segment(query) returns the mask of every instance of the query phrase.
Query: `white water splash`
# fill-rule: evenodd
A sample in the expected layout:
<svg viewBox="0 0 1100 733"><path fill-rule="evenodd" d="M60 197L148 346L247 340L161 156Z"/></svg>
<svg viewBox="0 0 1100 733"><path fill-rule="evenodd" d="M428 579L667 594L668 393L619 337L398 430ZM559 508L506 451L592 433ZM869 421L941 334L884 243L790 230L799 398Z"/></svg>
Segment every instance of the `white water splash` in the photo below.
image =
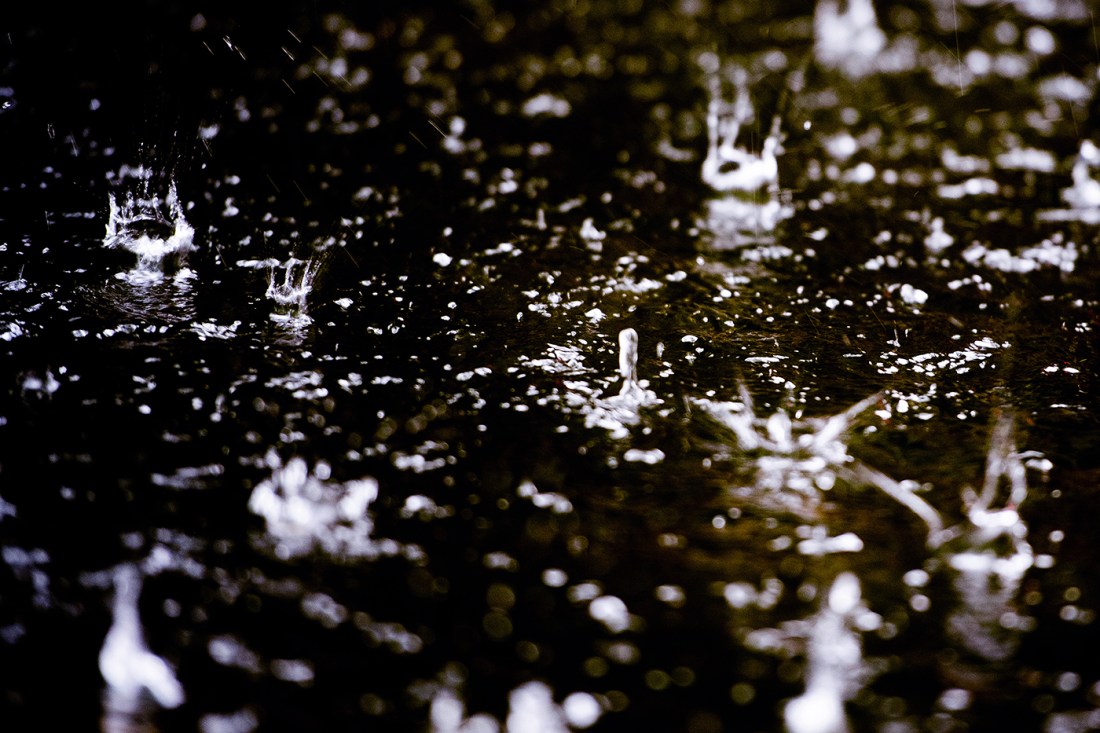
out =
<svg viewBox="0 0 1100 733"><path fill-rule="evenodd" d="M810 621L806 652L805 692L785 704L783 711L785 729L789 733L847 733L851 728L844 706L861 688L867 675L863 662L861 632L874 628L882 620L863 606L859 580L853 573L843 572L835 579L819 611Z"/></svg>
<svg viewBox="0 0 1100 733"><path fill-rule="evenodd" d="M1033 246L1025 248L1017 254L1003 248L993 248L975 241L960 254L967 263L977 264L1004 272L1028 273L1045 268L1055 268L1067 274L1075 270L1078 257L1077 245L1071 241L1066 241L1061 234L1057 234ZM1099 207L1096 214L1100 215Z"/></svg>
<svg viewBox="0 0 1100 733"><path fill-rule="evenodd" d="M944 221L942 217L937 216L932 219L928 226L929 232L923 241L929 256L938 256L951 246L954 242L954 237L946 232L944 226Z"/></svg>
<svg viewBox="0 0 1100 733"><path fill-rule="evenodd" d="M1100 149L1090 140L1083 140L1080 145L1079 152L1072 168L1071 174L1073 185L1062 191L1062 199L1071 209L1086 210L1100 209L1100 182L1092 177L1092 170L1100 165Z"/></svg>
<svg viewBox="0 0 1100 733"><path fill-rule="evenodd" d="M701 170L702 180L717 192L752 192L776 186L778 182L778 170L777 155L780 149L779 118L775 119L772 130L765 139L759 154L738 146L737 141L742 126L752 121L755 115L749 96L747 85L747 72L737 68L733 74L737 97L732 103L723 96L721 78L716 74L709 76L710 96L707 113L708 151Z"/></svg>
<svg viewBox="0 0 1100 733"><path fill-rule="evenodd" d="M265 519L267 534L260 541L282 559L296 558L317 550L340 559L394 555L401 549L397 544L372 538L373 519L367 510L378 495L378 482L371 477L341 483L330 480L331 468L323 461L316 463L311 470L303 458L295 456L284 464L272 450L264 460L272 469L271 476L256 485L249 499L249 510Z"/></svg>
<svg viewBox="0 0 1100 733"><path fill-rule="evenodd" d="M137 256L136 267L130 272L120 273L118 277L134 284L160 281L167 273L183 278L190 274L184 267L187 254L194 250L194 230L186 220L174 183L170 183L166 194L162 197L149 192L150 171L139 169L133 174L139 181L137 194L130 192L118 197L113 193L109 194L109 214L104 241L105 247L126 250Z"/></svg>
<svg viewBox="0 0 1100 733"><path fill-rule="evenodd" d="M969 488L964 489L962 498L966 509L966 521L945 534L943 548L949 565L957 569L993 573L1017 582L1025 571L1033 565L1033 552L1026 540L1027 528L1017 510L1028 494L1026 458L1040 457L1038 453L1020 453L1017 449L1015 435L1015 414L1010 410L1003 410L998 416L990 435L983 486L978 494ZM1007 493L1001 506L996 506L1001 493Z"/></svg>
<svg viewBox="0 0 1100 733"><path fill-rule="evenodd" d="M290 258L283 266L283 277L280 282L277 277L277 267L271 267L268 278L268 287L264 295L274 302L274 310L271 316L272 320L288 323L292 325L304 325L310 323L311 319L306 313L308 296L312 290L315 279L321 265L316 259L304 260Z"/></svg>
<svg viewBox="0 0 1100 733"><path fill-rule="evenodd" d="M29 371L20 374L20 392L24 398L35 396L48 399L62 386L50 368L46 368L43 372ZM63 376L67 370L63 367L59 371Z"/></svg>
<svg viewBox="0 0 1100 733"><path fill-rule="evenodd" d="M145 713L150 701L164 708L176 708L185 701L184 690L168 662L151 652L146 643L138 609L138 601L141 593L142 577L138 567L127 564L117 568L113 574L114 596L112 608L112 623L99 654L98 665L106 686L104 701L104 731L130 731L134 718Z"/></svg>
<svg viewBox="0 0 1100 733"><path fill-rule="evenodd" d="M880 400L879 394L869 397L842 413L826 418L812 418L793 420L787 412L780 410L765 418L757 418L747 389L742 383L740 402L718 402L710 400L699 400L695 402L704 412L732 433L733 443L730 447L740 451L755 454L755 487L766 492L791 492L816 501L820 492L831 489L843 469L855 460L849 455L845 437L856 418Z"/></svg>
<svg viewBox="0 0 1100 733"><path fill-rule="evenodd" d="M701 170L701 179L718 195L707 201L707 215L700 225L714 236L710 246L715 249L730 249L749 243L769 240L779 223L793 214L793 207L781 199L778 176L778 156L781 150L780 118L777 114L759 152L739 146L738 139L742 127L754 120L755 112L749 97L747 75L743 69L736 68L731 72L736 92L732 103L722 92L723 80L719 71L708 74L709 98L707 115L708 149Z"/></svg>
<svg viewBox="0 0 1100 733"><path fill-rule="evenodd" d="M509 707L503 727L497 719L486 713L480 713L467 717L465 704L457 692L450 686L441 687L432 698L429 716L431 733L530 733L567 733L571 730L585 729L595 724L602 715L605 707L595 696L584 692L576 692L569 695L559 704L555 702L552 689L544 681L532 680L513 689L508 696Z"/></svg>
<svg viewBox="0 0 1100 733"><path fill-rule="evenodd" d="M1026 540L1027 528L1012 505L999 509L982 508L980 502L968 511L967 523L955 529L959 535L943 547L943 551L956 597L956 605L949 613L946 622L947 635L962 652L955 664L969 670L969 678L995 683L1002 670L1001 665L1010 661L1016 654L1024 634L1034 628L1035 622L1022 611L1017 599L1025 574L1035 563L1034 553Z"/></svg>
<svg viewBox="0 0 1100 733"><path fill-rule="evenodd" d="M515 688L509 695L509 711L506 721L506 733L568 733L569 729L564 714L553 698L551 688L545 683L538 681L532 681Z"/></svg>
<svg viewBox="0 0 1100 733"><path fill-rule="evenodd" d="M767 506L802 513L813 513L839 481L853 487L874 487L913 512L927 525L930 538L939 538L943 531L943 522L938 512L916 493L918 486L914 481L897 481L849 454L847 439L857 419L883 398L881 394L872 395L841 413L825 418L793 419L782 409L766 418L756 417L747 387L740 384L741 401L737 403L696 400L695 404L720 425L732 433L727 449L747 454L755 470L752 486L740 488L738 494ZM829 550L844 551L861 541L854 534ZM821 549L810 544L805 549L810 554Z"/></svg>
<svg viewBox="0 0 1100 733"><path fill-rule="evenodd" d="M876 69L879 56L886 47L886 36L879 26L872 0L848 0L843 11L841 0L818 0L814 15L814 55L817 62L827 68L838 70L853 78L863 77Z"/></svg>
<svg viewBox="0 0 1100 733"><path fill-rule="evenodd" d="M608 397L597 398L593 404L586 405L585 412L586 427L601 427L610 431L613 438L625 438L629 433L628 426L637 425L641 419L640 410L644 407L654 406L663 402L647 386L647 382L638 379L637 369L638 347L638 335L635 329L628 328L620 331L618 339L620 348L618 363L622 383L618 394Z"/></svg>
<svg viewBox="0 0 1100 733"><path fill-rule="evenodd" d="M500 733L500 723L489 714L479 713L467 718L465 704L454 690L444 687L435 693L431 701L429 717L431 733Z"/></svg>

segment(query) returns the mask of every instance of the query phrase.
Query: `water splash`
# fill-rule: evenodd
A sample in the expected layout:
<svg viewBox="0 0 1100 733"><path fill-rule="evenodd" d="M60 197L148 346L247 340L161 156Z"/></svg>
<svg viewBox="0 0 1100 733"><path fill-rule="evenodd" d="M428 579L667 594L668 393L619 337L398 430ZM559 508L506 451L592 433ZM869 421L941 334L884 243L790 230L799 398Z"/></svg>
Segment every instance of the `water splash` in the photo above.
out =
<svg viewBox="0 0 1100 733"><path fill-rule="evenodd" d="M910 584L924 585L930 572L942 571L949 579L956 600L946 619L946 634L956 652L944 661L941 671L953 687L959 705L950 709L964 709L969 703L969 691L995 692L1006 675L1024 634L1035 626L1034 621L1022 612L1017 597L1025 575L1038 560L1027 540L1027 528L1017 511L1027 494L1027 466L1049 467L1037 452L1018 452L1015 438L1016 416L1009 408L999 413L990 434L983 484L979 492L967 487L961 492L966 513L962 522L945 529L940 514L921 500L922 510L929 527L928 546L932 553L923 570L913 572L921 580Z"/></svg>
<svg viewBox="0 0 1100 733"><path fill-rule="evenodd" d="M960 253L964 261L1004 272L1027 273L1046 268L1055 268L1064 273L1070 273L1075 270L1079 256L1077 244L1073 241L1067 239L1060 233L1056 233L1050 237L1033 246L1024 248L1017 254L1003 248L993 248L979 242L974 242ZM1095 215L1100 223L1100 207L1095 209L1080 212L1079 220L1085 221Z"/></svg>
<svg viewBox="0 0 1100 733"><path fill-rule="evenodd" d="M1100 182L1092 177L1092 170L1100 166L1100 149L1090 140L1083 140L1080 145L1079 152L1071 171L1072 185L1061 192L1063 201L1072 209L1090 211L1100 210Z"/></svg>
<svg viewBox="0 0 1100 733"><path fill-rule="evenodd" d="M772 128L758 154L737 145L737 140L742 126L752 121L755 115L747 88L747 73L739 68L734 74L736 96L733 102L726 101L721 89L721 77L712 74L709 81L710 100L707 113L708 151L701 170L702 180L717 192L742 192L749 193L771 188L778 184L778 171L777 154L780 148L779 117L775 118Z"/></svg>
<svg viewBox="0 0 1100 733"><path fill-rule="evenodd" d="M622 381L620 396L638 395L644 391L638 381L637 369L638 349L638 335L636 329L628 328L620 331L618 339L620 349L619 356L619 370Z"/></svg>
<svg viewBox="0 0 1100 733"><path fill-rule="evenodd" d="M810 621L806 652L807 664L803 694L787 702L783 710L784 723L787 733L845 733L851 729L844 707L846 702L852 699L864 684L867 673L863 666L861 632L874 628L882 620L863 606L859 580L852 572L844 572L837 576L818 612Z"/></svg>
<svg viewBox="0 0 1100 733"><path fill-rule="evenodd" d="M44 371L29 370L20 374L20 394L25 398L34 397L48 399L62 386L51 368L47 367ZM58 370L61 375L65 374L67 369L63 367Z"/></svg>
<svg viewBox="0 0 1100 733"><path fill-rule="evenodd" d="M531 681L513 689L509 695L509 711L506 721L506 733L568 733L569 729L564 714L553 698L551 688L543 682Z"/></svg>
<svg viewBox="0 0 1100 733"><path fill-rule="evenodd" d="M716 422L726 435L726 448L752 455L755 469L753 491L774 498L792 506L816 506L821 500L822 492L831 490L838 478L865 478L854 473L852 467L857 462L849 453L846 438L856 419L881 399L878 393L863 400L841 413L825 418L794 419L782 409L765 418L756 416L751 395L742 382L739 402L694 401L704 414Z"/></svg>
<svg viewBox="0 0 1100 733"><path fill-rule="evenodd" d="M480 713L467 717L465 704L456 692L447 686L435 693L431 701L429 717L431 733L499 733L500 729L499 721L487 713Z"/></svg>
<svg viewBox="0 0 1100 733"><path fill-rule="evenodd" d="M814 14L814 56L817 62L827 68L838 70L853 78L859 78L875 71L879 57L888 44L885 34L879 26L872 0L847 0L842 11L842 0L818 0Z"/></svg>
<svg viewBox="0 0 1100 733"><path fill-rule="evenodd" d="M945 231L944 222L943 217L937 216L932 218L928 225L928 233L923 240L928 257L932 259L940 255L954 243L954 237Z"/></svg>
<svg viewBox="0 0 1100 733"><path fill-rule="evenodd" d="M292 325L305 325L312 321L306 313L307 298L313 288L313 284L321 265L316 259L302 260L291 258L283 266L283 277L281 283L277 278L277 267L272 267L269 272L268 285L265 296L274 302L274 309L270 319Z"/></svg>
<svg viewBox="0 0 1100 733"><path fill-rule="evenodd" d="M1034 453L1019 453L1015 438L1015 414L1010 410L1001 410L991 432L983 485L979 494L968 488L963 490L963 502L966 509L966 521L944 535L941 549L952 567L969 570L980 569L1009 578L1019 578L1033 564L1033 552L1026 540L1027 529L1018 512L1019 505L1025 500L1027 493L1027 469L1022 459L1039 455ZM1008 492L1003 505L995 506L1000 494Z"/></svg>
<svg viewBox="0 0 1100 733"><path fill-rule="evenodd" d="M618 394L596 399L595 403L587 407L585 418L586 427L602 427L610 431L613 438L625 438L629 433L628 426L637 425L641 419L640 409L663 403L656 394L647 388L647 382L638 379L637 369L638 347L638 335L635 329L628 328L620 331L618 338L619 344L619 373L623 380Z"/></svg>
<svg viewBox="0 0 1100 733"><path fill-rule="evenodd" d="M1025 575L1035 564L1035 556L1027 540L1027 527L1019 515L1018 508L1028 492L1024 459L1029 455L1017 452L1015 437L1015 415L1005 410L998 418L991 433L984 481L981 492L965 491L963 498L967 508L966 521L954 529L940 549L937 560L945 565L957 600L946 621L946 633L959 652L944 670L945 675L956 684L968 689L996 690L1020 646L1024 634L1034 627L1034 621L1025 614L1016 599ZM1000 494L1007 494L1004 504L998 508L996 504Z"/></svg>
<svg viewBox="0 0 1100 733"><path fill-rule="evenodd" d="M134 270L116 275L121 279L137 284L161 281L166 274L185 278L191 274L185 267L187 255L194 250L194 229L185 219L174 181L169 183L167 193L161 197L150 190L151 172L147 169L140 168L133 170L124 170L121 179L136 178L136 192L130 191L122 195L109 194L109 213L104 243L107 248L124 249L136 255L137 261Z"/></svg>
<svg viewBox="0 0 1100 733"><path fill-rule="evenodd" d="M452 686L443 686L432 697L429 716L431 733L536 733L560 733L587 728L596 723L603 713L604 705L590 693L576 692L569 695L559 704L554 700L552 687L539 680L532 680L512 689L508 696L508 708L503 727L497 719L486 713L480 713L467 717L464 702Z"/></svg>
<svg viewBox="0 0 1100 733"><path fill-rule="evenodd" d="M149 712L149 705L151 701L164 708L176 708L184 702L184 691L169 663L150 651L145 641L138 606L142 583L141 572L135 565L126 564L115 569L113 577L114 597L112 608L113 620L99 654L99 668L106 685L104 703L103 730L108 731L126 731Z"/></svg>
<svg viewBox="0 0 1100 733"><path fill-rule="evenodd" d="M331 481L331 467L321 460L311 469L303 458L295 456L284 464L272 449L263 460L272 470L271 476L257 484L249 498L249 510L265 519L267 534L257 539L257 543L271 550L283 560L304 556L314 551L319 551L339 559L393 555L401 550L397 544L372 539L373 521L368 509L378 495L378 483L372 477L341 483Z"/></svg>
<svg viewBox="0 0 1100 733"><path fill-rule="evenodd" d="M778 155L781 151L780 115L776 115L758 153L739 145L738 140L743 126L753 121L755 114L748 92L747 71L736 66L731 74L735 89L734 101L729 101L722 91L723 81L719 71L708 75L709 99L707 115L708 149L701 170L701 178L717 195L707 202L707 216L702 226L714 235L713 248L726 249L768 239L781 221L791 216L794 208L781 200L778 176Z"/></svg>

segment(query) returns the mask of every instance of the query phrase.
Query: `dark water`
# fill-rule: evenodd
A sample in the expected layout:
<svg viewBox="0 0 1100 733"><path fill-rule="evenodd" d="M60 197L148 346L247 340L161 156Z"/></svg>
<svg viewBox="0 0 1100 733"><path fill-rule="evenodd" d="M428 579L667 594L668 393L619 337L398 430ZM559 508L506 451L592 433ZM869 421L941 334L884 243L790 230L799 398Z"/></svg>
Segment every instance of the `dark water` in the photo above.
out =
<svg viewBox="0 0 1100 733"><path fill-rule="evenodd" d="M4 27L0 106L0 671L3 730L654 731L1086 731L1100 726L1095 528L1100 470L1097 382L1099 167L1096 90L1100 60L1093 7L1082 1L879 3L884 44L818 28L808 3L622 2L317 4L264 10L151 4L118 10L32 11ZM711 89L747 100L736 145L767 164L765 138L778 128L777 187L718 193L704 179ZM127 628L161 660L158 693L126 697L124 676L139 666L134 652L100 653ZM638 384L619 377L619 332L638 333Z"/></svg>

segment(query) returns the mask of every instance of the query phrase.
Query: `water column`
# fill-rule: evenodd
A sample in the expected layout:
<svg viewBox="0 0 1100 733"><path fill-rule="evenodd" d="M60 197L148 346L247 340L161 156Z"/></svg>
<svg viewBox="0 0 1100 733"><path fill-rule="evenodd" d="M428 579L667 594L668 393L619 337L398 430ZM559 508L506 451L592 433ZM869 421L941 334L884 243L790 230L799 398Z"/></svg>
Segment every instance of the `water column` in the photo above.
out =
<svg viewBox="0 0 1100 733"><path fill-rule="evenodd" d="M103 706L103 730L110 733L134 730L134 725L143 721L150 711L152 702L164 708L176 708L184 702L184 690L169 663L149 650L145 640L138 607L142 584L141 571L135 565L125 564L115 569L113 577L114 593L112 608L112 624L104 640L99 656L99 669L106 684Z"/></svg>
<svg viewBox="0 0 1100 733"><path fill-rule="evenodd" d="M857 627L859 617L864 610L861 601L861 590L858 578L852 572L844 572L836 577L821 608L812 620L807 648L807 667L805 675L805 691L785 705L783 712L786 733L847 733L851 728L844 706L859 690L863 674L862 643Z"/></svg>

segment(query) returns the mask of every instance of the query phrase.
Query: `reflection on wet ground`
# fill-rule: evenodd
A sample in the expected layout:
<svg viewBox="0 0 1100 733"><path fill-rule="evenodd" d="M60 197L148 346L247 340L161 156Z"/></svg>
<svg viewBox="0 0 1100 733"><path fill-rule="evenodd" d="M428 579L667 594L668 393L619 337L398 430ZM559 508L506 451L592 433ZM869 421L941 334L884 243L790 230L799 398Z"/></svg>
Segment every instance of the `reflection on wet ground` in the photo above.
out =
<svg viewBox="0 0 1100 733"><path fill-rule="evenodd" d="M14 729L188 730L603 731L1086 731L1100 726L1093 512L1097 507L1097 261L1100 189L1096 91L1100 66L1093 9L1077 0L768 3L551 3L538 7L470 0L453 5L336 3L267 12L156 7L141 33L112 13L38 17L0 40L0 141L9 162L0 175L0 632L3 720Z"/></svg>

